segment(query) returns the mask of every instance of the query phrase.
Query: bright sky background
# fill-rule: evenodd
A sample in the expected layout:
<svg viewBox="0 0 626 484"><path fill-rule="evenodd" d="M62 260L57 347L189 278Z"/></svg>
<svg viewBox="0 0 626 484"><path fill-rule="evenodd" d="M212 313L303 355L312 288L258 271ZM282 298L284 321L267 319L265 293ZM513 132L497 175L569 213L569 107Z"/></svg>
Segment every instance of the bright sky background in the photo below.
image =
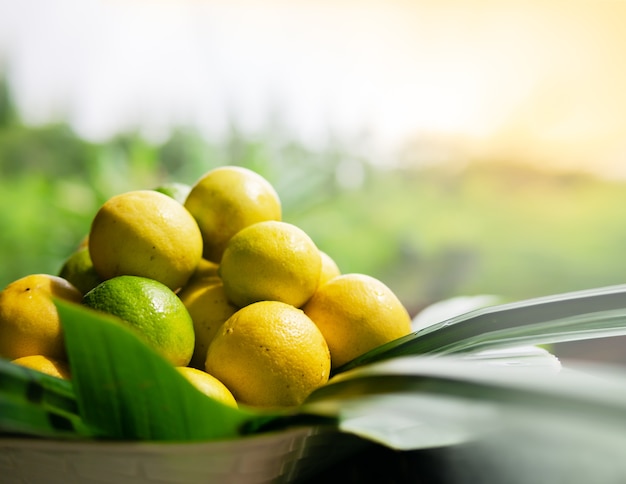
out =
<svg viewBox="0 0 626 484"><path fill-rule="evenodd" d="M372 148L389 154L413 142L416 161L453 156L521 159L557 167L572 166L626 178L626 1L368 0L357 1L129 0L0 0L0 66L4 64L26 122L41 123L63 116L84 136L98 140L124 129L138 126L149 136L161 138L172 124L193 124L212 137L223 132L234 114L245 131L252 134L266 127L271 116L277 114L292 134L311 144L325 139L329 131L353 139L367 132Z"/></svg>

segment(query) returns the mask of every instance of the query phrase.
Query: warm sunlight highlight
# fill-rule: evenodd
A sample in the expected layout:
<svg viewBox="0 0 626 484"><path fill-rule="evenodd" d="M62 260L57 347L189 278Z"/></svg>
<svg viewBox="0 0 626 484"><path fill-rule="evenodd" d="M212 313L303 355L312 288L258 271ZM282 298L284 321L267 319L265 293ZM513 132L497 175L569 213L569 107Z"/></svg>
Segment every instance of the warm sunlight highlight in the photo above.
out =
<svg viewBox="0 0 626 484"><path fill-rule="evenodd" d="M626 29L626 1L539 2L485 0L325 2L194 1L115 1L58 7L57 2L41 2L37 17L17 2L0 13L0 60L7 68L18 103L28 121L37 123L66 115L87 138L103 138L118 130L138 127L152 138L163 138L172 125L196 125L210 136L219 136L235 121L244 132L254 133L267 128L270 117L278 118L293 136L314 144L325 141L329 132L351 140L365 131L370 146L391 154L409 145L415 147L411 160L424 163L454 157L527 161L547 166L598 171L614 176L626 176Z"/></svg>

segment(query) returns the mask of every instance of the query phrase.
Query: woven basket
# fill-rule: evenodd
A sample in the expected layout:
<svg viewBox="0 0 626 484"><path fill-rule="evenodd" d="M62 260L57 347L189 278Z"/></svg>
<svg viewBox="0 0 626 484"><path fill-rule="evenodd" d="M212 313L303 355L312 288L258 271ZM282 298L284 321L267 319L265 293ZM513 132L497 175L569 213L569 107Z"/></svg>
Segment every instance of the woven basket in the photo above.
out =
<svg viewBox="0 0 626 484"><path fill-rule="evenodd" d="M299 481L315 474L334 462L355 452L367 444L362 440L327 427L301 427L234 440L194 443L135 443L56 441L40 439L0 438L0 481L4 484L72 484L76 483L125 484L129 483L172 484L218 483L243 484Z"/></svg>

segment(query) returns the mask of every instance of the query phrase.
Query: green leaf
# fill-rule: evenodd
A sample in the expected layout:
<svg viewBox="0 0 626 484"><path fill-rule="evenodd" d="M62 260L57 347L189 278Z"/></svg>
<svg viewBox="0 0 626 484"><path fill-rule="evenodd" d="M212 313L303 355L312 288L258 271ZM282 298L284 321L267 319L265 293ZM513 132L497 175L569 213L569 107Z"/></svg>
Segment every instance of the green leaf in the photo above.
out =
<svg viewBox="0 0 626 484"><path fill-rule="evenodd" d="M430 325L423 329L379 347L335 370L335 374L366 364L401 356L423 354L436 354L441 355L524 345L544 344L621 335L626 335L626 284L563 294L484 308Z"/></svg>
<svg viewBox="0 0 626 484"><path fill-rule="evenodd" d="M81 306L61 301L56 301L64 330L67 349L80 414L88 424L103 430L109 438L132 440L153 440L184 441L232 438L241 435L254 425L255 419L266 420L273 416L246 409L234 409L202 394L190 383L167 361L144 343L130 330L114 318Z"/></svg>
<svg viewBox="0 0 626 484"><path fill-rule="evenodd" d="M7 360L0 359L0 433L6 433L25 434L33 436L62 438L73 437L84 437L98 435L98 431L87 427L79 416L77 405L70 382L27 368L14 364Z"/></svg>
<svg viewBox="0 0 626 484"><path fill-rule="evenodd" d="M496 349L491 349L462 355L464 359L481 363L484 365L510 367L531 367L537 371L541 370L549 372L553 372L561 370L561 363L557 357L544 348L535 346L524 346L522 347L511 347Z"/></svg>
<svg viewBox="0 0 626 484"><path fill-rule="evenodd" d="M340 429L397 449L409 450L463 444L485 440L494 435L528 433L539 435L547 428L573 426L586 437L626 440L626 376L622 373L587 366L577 370L547 369L545 364L504 365L492 353L485 358L453 356L407 356L365 366L337 375L325 386L315 391L303 405L303 411L325 415L339 415Z"/></svg>

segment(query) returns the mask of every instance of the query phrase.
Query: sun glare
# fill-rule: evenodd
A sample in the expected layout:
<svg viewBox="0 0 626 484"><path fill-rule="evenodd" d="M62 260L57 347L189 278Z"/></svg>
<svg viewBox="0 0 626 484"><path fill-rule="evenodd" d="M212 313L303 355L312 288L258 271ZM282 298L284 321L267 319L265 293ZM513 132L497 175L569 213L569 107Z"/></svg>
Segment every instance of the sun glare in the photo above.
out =
<svg viewBox="0 0 626 484"><path fill-rule="evenodd" d="M288 2L146 1L92 3L42 2L38 17L16 2L0 13L0 59L6 65L16 98L28 121L39 123L59 115L67 115L80 133L90 138L103 138L120 129L138 127L153 138L163 138L173 124L194 124L211 136L224 131L233 119L247 132L262 130L276 111L295 136L318 143L329 131L348 136L366 130L376 144L390 148L433 135L439 140L463 140L466 157L511 158L560 167L599 169L617 176L626 164L626 34L621 20L626 19L626 2L537 2L478 0L466 2L459 0L404 2Z"/></svg>

